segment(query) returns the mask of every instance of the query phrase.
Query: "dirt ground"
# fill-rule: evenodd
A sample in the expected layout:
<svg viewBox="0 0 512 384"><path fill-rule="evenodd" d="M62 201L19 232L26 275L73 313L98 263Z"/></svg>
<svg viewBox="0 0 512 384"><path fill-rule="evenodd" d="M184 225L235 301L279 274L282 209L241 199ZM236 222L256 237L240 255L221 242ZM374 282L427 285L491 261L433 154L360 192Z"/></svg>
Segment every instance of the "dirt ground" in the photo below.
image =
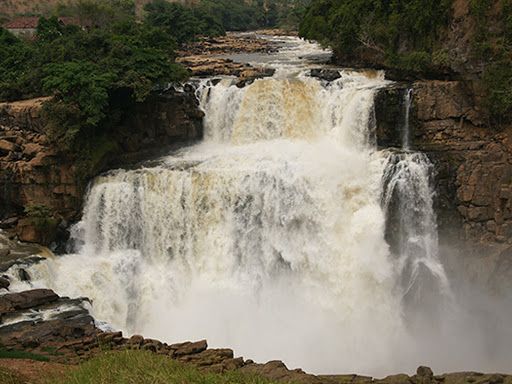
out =
<svg viewBox="0 0 512 384"><path fill-rule="evenodd" d="M56 378L64 374L72 368L71 366L55 363L35 361L31 360L13 359L0 359L0 368L4 368L16 374L23 383L28 384L44 384L48 383L48 380L52 378Z"/></svg>

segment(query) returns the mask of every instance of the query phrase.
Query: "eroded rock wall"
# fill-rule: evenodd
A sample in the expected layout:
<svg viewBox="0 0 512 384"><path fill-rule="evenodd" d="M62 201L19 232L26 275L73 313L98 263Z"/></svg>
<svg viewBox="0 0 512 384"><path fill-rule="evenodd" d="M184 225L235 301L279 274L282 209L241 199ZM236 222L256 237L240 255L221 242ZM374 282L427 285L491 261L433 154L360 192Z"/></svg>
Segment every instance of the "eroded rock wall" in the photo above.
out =
<svg viewBox="0 0 512 384"><path fill-rule="evenodd" d="M404 124L404 97L407 90L412 88L413 100L410 117L410 136L412 140L412 149L426 152L435 165L435 200L442 255L446 268L455 281L460 280L467 287L481 287L505 297L510 296L509 283L512 273L512 164L512 128L493 128L482 124L479 111L474 105L472 91L461 81L424 80L411 83L398 83L380 92L376 99L377 134L378 144L382 147L400 147L402 131Z"/></svg>
<svg viewBox="0 0 512 384"><path fill-rule="evenodd" d="M21 240L46 244L51 243L58 234L59 223L65 224L79 216L87 182L78 166L78 161L72 154L60 152L50 140L46 131L42 110L43 103L49 100L45 98L18 102L0 104L0 228L13 230ZM143 104L137 104L132 112L112 134L115 149L105 154L95 172L101 172L115 166L127 165L155 156L158 151L189 140L196 140L202 136L202 113L193 92L172 92L153 96ZM26 207L42 207L52 215L51 220L43 217L33 218L25 217Z"/></svg>
<svg viewBox="0 0 512 384"><path fill-rule="evenodd" d="M480 126L478 111L474 110L471 97L462 83L455 81L422 81L413 84L415 119L414 130L414 144L418 149L430 153L438 166L439 198L442 202L440 216L460 216L463 239L482 242L512 243L512 128L498 129Z"/></svg>

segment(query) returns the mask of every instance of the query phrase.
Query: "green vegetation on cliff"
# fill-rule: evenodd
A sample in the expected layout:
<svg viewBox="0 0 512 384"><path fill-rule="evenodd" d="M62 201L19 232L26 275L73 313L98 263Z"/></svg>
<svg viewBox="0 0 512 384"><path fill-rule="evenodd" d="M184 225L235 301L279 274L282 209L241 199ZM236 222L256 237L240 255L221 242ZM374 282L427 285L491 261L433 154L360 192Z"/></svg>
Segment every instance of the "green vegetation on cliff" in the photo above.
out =
<svg viewBox="0 0 512 384"><path fill-rule="evenodd" d="M187 77L186 70L174 62L176 41L166 30L144 23L138 23L124 0L114 0L110 2L82 1L77 13L91 22L84 23L89 27L65 26L55 17L40 19L35 39L29 40L18 38L0 27L0 101L11 100L53 95L53 100L44 106L51 138L61 150L68 151L78 158L85 179L94 172L94 168L104 155L115 147L109 136L111 129L133 108L134 103L144 101L154 89L159 89L171 82L180 81Z"/></svg>
<svg viewBox="0 0 512 384"><path fill-rule="evenodd" d="M499 125L512 122L512 0L493 1L489 0L470 0L470 11L476 22L476 30L473 45L475 59L479 61L483 68L482 83L485 95L484 104L489 113L490 123Z"/></svg>
<svg viewBox="0 0 512 384"><path fill-rule="evenodd" d="M451 0L313 0L300 25L300 36L318 41L333 48L338 61L346 65L376 66L397 70L404 79L416 76L440 78L453 74L471 83L468 89L475 89L476 102L484 110L489 125L498 126L512 121L512 0L467 0L457 3ZM471 45L472 57L458 56L459 52L464 52L466 47L462 47L453 54L454 44ZM463 18L452 25L454 10L459 11ZM464 9L470 9L466 15Z"/></svg>
<svg viewBox="0 0 512 384"><path fill-rule="evenodd" d="M440 29L446 25L450 14L450 8L452 0L401 0L394 1L378 0L315 0L308 9L300 27L300 35L306 38L317 40L326 45L333 47L338 57L349 61L356 60L366 49L379 58L381 65L412 71L422 71L435 64L440 54L438 41Z"/></svg>

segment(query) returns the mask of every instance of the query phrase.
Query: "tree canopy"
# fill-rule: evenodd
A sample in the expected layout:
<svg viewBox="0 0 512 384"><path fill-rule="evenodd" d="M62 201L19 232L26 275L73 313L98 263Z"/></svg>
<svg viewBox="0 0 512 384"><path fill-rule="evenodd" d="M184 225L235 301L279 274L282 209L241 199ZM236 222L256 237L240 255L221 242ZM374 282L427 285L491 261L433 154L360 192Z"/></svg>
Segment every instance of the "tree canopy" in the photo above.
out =
<svg viewBox="0 0 512 384"><path fill-rule="evenodd" d="M95 168L103 156L115 149L114 129L133 108L134 103L143 101L156 89L160 89L170 83L184 80L187 76L187 71L175 62L176 37L165 29L136 21L132 0L101 1L97 0L80 0L70 6L60 9L64 15L79 17L81 25L65 25L58 17L40 18L35 39L20 39L6 30L0 28L0 100L6 101L45 96L54 96L44 105L43 112L46 119L46 130L58 149L68 152L77 158L77 164L84 179L93 174Z"/></svg>
<svg viewBox="0 0 512 384"><path fill-rule="evenodd" d="M441 28L447 24L450 16L452 0L427 1L420 0L315 0L308 8L300 26L300 34L304 37L317 40L334 48L338 56L349 58L355 56L362 49L370 49L380 53L383 57L384 62L388 65L410 70L419 70L433 61L437 46L436 44Z"/></svg>

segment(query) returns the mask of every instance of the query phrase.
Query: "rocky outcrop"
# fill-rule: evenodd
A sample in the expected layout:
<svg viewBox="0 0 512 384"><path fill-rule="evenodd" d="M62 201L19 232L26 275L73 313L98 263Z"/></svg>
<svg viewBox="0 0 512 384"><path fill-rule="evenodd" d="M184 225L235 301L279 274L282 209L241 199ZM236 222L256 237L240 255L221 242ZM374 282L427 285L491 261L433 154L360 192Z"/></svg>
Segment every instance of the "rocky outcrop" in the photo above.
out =
<svg viewBox="0 0 512 384"><path fill-rule="evenodd" d="M414 145L419 149L430 153L438 165L438 175L439 211L441 217L460 217L463 238L471 241L488 242L512 243L512 129L496 130L480 126L478 111L474 109L471 97L462 83L455 81L448 82L432 81L415 83L413 87L416 122L415 123Z"/></svg>
<svg viewBox="0 0 512 384"><path fill-rule="evenodd" d="M178 53L180 57L204 55L217 55L233 53L269 53L277 51L279 46L268 39L261 39L258 34L275 36L277 31L258 31L254 34L227 33L225 36L213 37L206 37L194 42L188 44ZM284 34L289 35L289 33Z"/></svg>
<svg viewBox="0 0 512 384"><path fill-rule="evenodd" d="M272 76L275 70L269 68L257 67L244 63L239 63L227 58L217 57L213 57L206 55L198 55L179 58L176 61L187 67L191 72L193 76L201 77L224 76L234 76L240 78L241 81L263 77Z"/></svg>
<svg viewBox="0 0 512 384"><path fill-rule="evenodd" d="M377 139L380 147L400 147L404 120L404 97L407 90L412 89L413 100L409 123L412 149L426 152L435 165L435 200L440 242L443 261L453 281L459 281L471 287L480 287L502 297L512 299L509 288L512 277L511 249L512 239L512 128L497 129L481 126L479 110L474 106L472 93L462 81L417 81L413 83L398 83L380 92L376 98Z"/></svg>
<svg viewBox="0 0 512 384"><path fill-rule="evenodd" d="M281 362L275 361L264 364L256 364L250 360L245 360L241 357L235 357L232 349L209 349L206 340L173 344L169 344L135 335L129 338L124 338L121 332L105 332L96 327L95 323L88 310L89 302L85 299L72 299L60 297L50 290L38 289L19 293L6 294L0 297L0 345L7 350L22 350L45 356L52 361L64 363L77 363L93 356L105 350L124 350L128 349L147 350L207 370L219 373L236 370L254 373L274 379L308 383L321 383L318 379L299 370L290 370Z"/></svg>
<svg viewBox="0 0 512 384"><path fill-rule="evenodd" d="M17 350L36 351L46 355L45 351L56 351L58 345L62 345L96 335L97 330L87 308L88 302L84 299L77 299L61 298L52 291L44 289L38 289L30 291L0 295L0 345L7 350Z"/></svg>
<svg viewBox="0 0 512 384"><path fill-rule="evenodd" d="M240 60L234 60L233 55L243 54L245 61L249 59L244 55L275 52L278 48L277 44L269 39L264 39L255 34L239 34L229 33L225 36L210 38L204 38L188 44L183 50L179 52L179 56L176 61L187 67L193 76L203 77L222 76L234 76L239 78L239 83L241 86L257 78L271 76L275 72L272 69L259 66L254 66Z"/></svg>
<svg viewBox="0 0 512 384"><path fill-rule="evenodd" d="M42 107L47 98L33 100L0 104L0 212L1 228L13 230L22 241L50 244L59 234L69 221L76 218L80 210L87 181L73 154L60 152L50 140L45 128L45 123L42 113ZM202 115L193 92L179 92L170 90L160 94L155 94L144 103L136 105L134 109L115 130L112 135L107 149L99 148L101 155L96 161L94 174L120 164L126 165L154 156L158 151L180 142L197 139L202 136Z"/></svg>
<svg viewBox="0 0 512 384"><path fill-rule="evenodd" d="M406 89L412 88L413 100L410 125L413 148L427 153L436 164L437 200L441 232L449 231L459 239L481 242L491 242L512 243L512 196L510 190L512 183L512 129L496 130L481 126L478 110L475 109L471 94L465 87L463 82L455 81L419 81L412 84L399 84L383 91L376 97L377 130L378 142L382 147L401 146L401 131L404 126L404 94ZM453 233L455 229L461 230Z"/></svg>

